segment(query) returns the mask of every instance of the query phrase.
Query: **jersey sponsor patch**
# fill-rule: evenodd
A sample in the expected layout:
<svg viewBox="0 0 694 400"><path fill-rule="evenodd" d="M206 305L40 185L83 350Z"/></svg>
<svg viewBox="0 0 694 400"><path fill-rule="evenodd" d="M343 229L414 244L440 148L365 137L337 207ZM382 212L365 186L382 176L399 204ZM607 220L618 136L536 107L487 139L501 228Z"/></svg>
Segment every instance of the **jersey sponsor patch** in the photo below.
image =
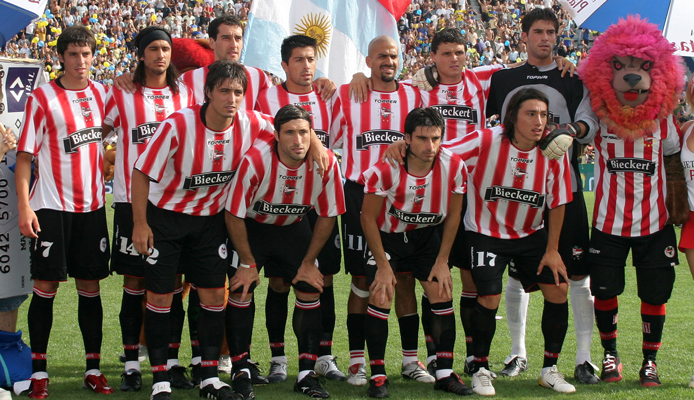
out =
<svg viewBox="0 0 694 400"><path fill-rule="evenodd" d="M443 220L443 216L438 214L432 213L411 213L400 210L391 205L389 212L390 215L392 215L399 220L409 224L428 225L434 225L438 224Z"/></svg>
<svg viewBox="0 0 694 400"><path fill-rule="evenodd" d="M510 187L498 186L495 185L486 189L484 200L487 201L495 201L499 199L517 202L530 205L533 208L543 208L545 201L545 196L535 191L519 189Z"/></svg>
<svg viewBox="0 0 694 400"><path fill-rule="evenodd" d="M361 133L363 134L356 137L356 149L362 151L367 150L368 147L378 145L389 145L396 141L404 139L404 135L398 131L388 130L372 130Z"/></svg>
<svg viewBox="0 0 694 400"><path fill-rule="evenodd" d="M146 140L150 138L154 134L161 122L147 122L139 125L131 131L131 140L133 144L142 144L146 143Z"/></svg>
<svg viewBox="0 0 694 400"><path fill-rule="evenodd" d="M655 173L656 169L656 163L645 159L623 157L625 158L612 158L608 160L607 165L608 172L612 174L620 172L627 172L642 173L652 177Z"/></svg>
<svg viewBox="0 0 694 400"><path fill-rule="evenodd" d="M444 118L449 119L458 119L467 121L470 123L474 124L478 123L478 112L471 107L462 105L434 105L430 108L436 109Z"/></svg>
<svg viewBox="0 0 694 400"><path fill-rule="evenodd" d="M97 142L101 142L102 136L102 127L91 127L87 128L81 129L71 134L66 138L63 139L64 148L65 152L69 154L77 152L77 149L82 146L91 143Z"/></svg>
<svg viewBox="0 0 694 400"><path fill-rule="evenodd" d="M259 214L269 215L305 215L309 212L313 205L285 204L273 204L268 202L264 200L262 200L255 203L253 207L254 211Z"/></svg>
<svg viewBox="0 0 694 400"><path fill-rule="evenodd" d="M223 171L219 172L209 172L195 175L185 178L183 188L186 190L194 190L201 187L222 185L228 183L233 177L236 171Z"/></svg>
<svg viewBox="0 0 694 400"><path fill-rule="evenodd" d="M330 149L329 142L329 135L326 131L322 130L314 130L315 133L317 137L321 142L326 149Z"/></svg>

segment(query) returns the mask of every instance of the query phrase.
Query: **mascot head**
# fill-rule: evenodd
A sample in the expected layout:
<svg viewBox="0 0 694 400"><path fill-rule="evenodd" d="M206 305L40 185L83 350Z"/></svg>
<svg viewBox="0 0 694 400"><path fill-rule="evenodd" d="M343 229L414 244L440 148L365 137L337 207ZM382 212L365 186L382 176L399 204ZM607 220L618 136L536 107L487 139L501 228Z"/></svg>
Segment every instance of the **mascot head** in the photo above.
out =
<svg viewBox="0 0 694 400"><path fill-rule="evenodd" d="M674 55L675 48L662 34L655 24L651 24L637 16L628 16L626 20L622 19L597 38L587 59L583 61L579 67L579 73L584 83L591 93L591 104L594 111L613 133L624 139L634 140L650 134L658 128L658 120L673 112L678 103L678 97L683 87L683 69L680 58Z"/></svg>

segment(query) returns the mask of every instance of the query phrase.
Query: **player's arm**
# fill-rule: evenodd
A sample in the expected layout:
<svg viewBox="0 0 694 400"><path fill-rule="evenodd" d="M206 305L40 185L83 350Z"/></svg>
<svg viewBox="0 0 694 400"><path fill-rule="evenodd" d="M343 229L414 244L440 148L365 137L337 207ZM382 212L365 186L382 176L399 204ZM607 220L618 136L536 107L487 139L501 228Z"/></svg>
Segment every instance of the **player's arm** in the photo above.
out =
<svg viewBox="0 0 694 400"><path fill-rule="evenodd" d="M365 194L360 218L365 238L369 249L376 263L377 269L376 275L374 280L370 287L371 294L377 299L378 304L388 304L392 301L396 279L385 253L381 239L379 229L377 223L377 218L381 211L385 199L375 194ZM376 296L381 292L380 299Z"/></svg>
<svg viewBox="0 0 694 400"><path fill-rule="evenodd" d="M134 94L136 91L136 86L134 80L134 73L124 73L118 76L113 79L114 83L114 87L123 91L129 94Z"/></svg>
<svg viewBox="0 0 694 400"><path fill-rule="evenodd" d="M353 75L352 79L349 84L349 98L354 100L358 103L364 103L367 99L369 93L373 87L371 80L362 73L358 72Z"/></svg>
<svg viewBox="0 0 694 400"><path fill-rule="evenodd" d="M568 282L568 277L565 265L558 251L559 241L565 213L565 206L563 204L548 211L549 216L548 227L548 240L546 250L540 263L537 275L541 273L545 266L551 269L557 286L559 286L559 274Z"/></svg>
<svg viewBox="0 0 694 400"><path fill-rule="evenodd" d="M308 168L309 172L313 170L314 164L315 162L318 166L318 174L322 177L325 172L329 169L330 165L330 158L325 148L313 129L311 131L311 144L307 154Z"/></svg>
<svg viewBox="0 0 694 400"><path fill-rule="evenodd" d="M323 293L323 276L320 272L316 264L316 258L332 233L336 217L323 217L319 216L314 226L312 237L309 247L300 267L292 283L295 284L300 281L304 281Z"/></svg>
<svg viewBox="0 0 694 400"><path fill-rule="evenodd" d="M16 157L15 176L17 196L19 216L19 225L21 234L26 237L34 238L38 238L37 233L41 231L38 219L34 212L29 205L29 197L31 174L31 167L33 155L26 152L18 152Z"/></svg>
<svg viewBox="0 0 694 400"><path fill-rule="evenodd" d="M150 177L137 169L133 169L131 180L131 194L133 217L133 226L132 241L138 253L142 255L150 255L150 249L154 249L153 236L152 231L147 221L147 206L149 191Z"/></svg>
<svg viewBox="0 0 694 400"><path fill-rule="evenodd" d="M334 82L326 77L320 77L313 81L314 85L316 85L317 91L321 96L321 100L325 102L329 101L335 93L337 89L337 87Z"/></svg>
<svg viewBox="0 0 694 400"><path fill-rule="evenodd" d="M257 270L255 261L250 246L244 219L236 216L225 210L225 218L227 229L235 250L239 256L239 266L235 275L230 281L230 293L243 286L243 291L241 297L241 301L245 301L245 297L254 282L257 286L260 282L259 275Z"/></svg>
<svg viewBox="0 0 694 400"><path fill-rule="evenodd" d="M451 194L448 213L444 221L442 241L438 255L434 265L428 278L428 282L432 284L434 277L438 281L439 287L439 297L452 298L452 279L448 265L448 261L451 249L458 231L463 201L463 194Z"/></svg>

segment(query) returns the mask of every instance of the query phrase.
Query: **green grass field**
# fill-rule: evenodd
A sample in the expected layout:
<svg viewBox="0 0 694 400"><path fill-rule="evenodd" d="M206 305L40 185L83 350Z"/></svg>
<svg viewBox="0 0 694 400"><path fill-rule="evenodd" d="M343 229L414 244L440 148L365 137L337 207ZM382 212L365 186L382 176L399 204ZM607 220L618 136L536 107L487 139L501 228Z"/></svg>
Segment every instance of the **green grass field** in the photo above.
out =
<svg viewBox="0 0 694 400"><path fill-rule="evenodd" d="M659 354L659 371L663 386L646 390L638 386L638 373L641 361L641 335L640 302L637 296L633 267L627 267L627 288L620 298L619 349L624 368L624 380L618 383L589 386L577 386L577 392L569 397L585 399L629 399L650 396L661 399L690 398L694 396L694 390L687 388L690 376L694 373L694 341L690 335L693 330L691 297L694 287L684 256L680 255L681 265L677 267L678 276L672 298L669 303L662 348ZM77 321L77 296L73 280L62 285L55 303L55 317L48 351L51 399L93 399L97 396L80 387L84 368L84 352ZM140 393L123 393L118 390L123 366L117 358L122 351L118 318L122 289L122 279L114 276L103 281L101 290L104 307L104 338L102 350L102 370L117 392L109 398L117 399L148 398L152 375L148 373L149 362L143 363L144 387ZM540 326L542 303L541 293L531 295L528 325L527 341L530 370L521 376L513 379L498 379L494 382L498 398L530 398L562 396L538 386L537 379L542 362L543 342ZM403 381L399 376L401 355L397 322L393 312L390 321L390 338L387 356L387 369L391 376L390 397L396 399L454 398L457 396L433 391L433 386ZM346 306L350 280L347 275L341 274L335 277L335 291L338 317L334 340L334 353L342 370L346 371L349 359L347 341L346 318ZM306 397L294 393L292 389L297 371L296 344L289 322L286 338L290 370L289 382L256 388L256 398L261 399L301 399ZM252 358L267 370L270 356L264 324L264 308L266 285L262 284L256 292L257 309ZM490 356L492 370L499 371L511 348L502 296L496 335ZM572 320L559 364L559 369L573 382L575 339ZM366 387L353 387L344 382L327 382L326 387L334 399L366 398ZM462 373L465 349L462 329L458 321L455 370ZM598 332L595 328L592 349L593 362L599 365L602 355ZM185 328L180 360L187 365L190 359L190 346ZM29 300L20 309L19 328L25 332L24 339L28 342L26 316ZM174 399L199 399L197 389L186 391L174 391ZM420 332L420 361L426 357L423 333ZM454 294L461 289L459 277L454 269ZM594 194L586 192L586 202L591 212ZM109 224L112 219L112 211L109 206ZM231 377L225 376L221 378L228 382ZM469 384L469 378L464 377L464 381Z"/></svg>

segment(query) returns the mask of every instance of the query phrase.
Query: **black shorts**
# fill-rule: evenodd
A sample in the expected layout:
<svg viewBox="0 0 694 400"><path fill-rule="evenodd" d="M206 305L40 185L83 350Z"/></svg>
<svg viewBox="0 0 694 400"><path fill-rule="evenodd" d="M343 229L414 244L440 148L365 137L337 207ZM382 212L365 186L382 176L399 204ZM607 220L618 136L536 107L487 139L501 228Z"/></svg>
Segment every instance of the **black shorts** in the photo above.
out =
<svg viewBox="0 0 694 400"><path fill-rule="evenodd" d="M145 274L145 264L140 254L135 249L132 241L133 219L131 203L114 203L113 232L111 262L111 271L120 275L124 275L139 278L144 278Z"/></svg>
<svg viewBox="0 0 694 400"><path fill-rule="evenodd" d="M461 212L461 217L457 232L449 257L449 265L470 271L471 269L470 248L465 239L465 235L464 218L467 206L467 196L463 196L463 204ZM440 229L439 236L443 237L443 224L439 224Z"/></svg>
<svg viewBox="0 0 694 400"><path fill-rule="evenodd" d="M68 276L82 280L100 280L106 278L109 274L109 251L108 232L105 207L95 211L84 213L77 213L46 209L42 209L35 212L41 227L37 239L31 239L31 276L33 280L54 281L66 281Z"/></svg>
<svg viewBox="0 0 694 400"><path fill-rule="evenodd" d="M209 216L197 216L161 209L148 202L147 216L149 225L153 232L154 250L150 256L145 257L145 285L147 290L159 294L166 294L174 292L177 275L182 263L185 268L186 280L199 288L224 288L229 260L228 238L223 212Z"/></svg>
<svg viewBox="0 0 694 400"><path fill-rule="evenodd" d="M589 235L589 222L583 192L573 192L573 201L565 205L565 214L561 234L559 241L559 252L566 266L568 277L589 275L589 266L586 260L586 254L589 247L590 240ZM549 220L548 215L546 210L545 215L546 228Z"/></svg>
<svg viewBox="0 0 694 400"><path fill-rule="evenodd" d="M389 260L390 265L395 273L412 273L415 278L421 281L427 280L438 255L441 244L441 240L438 228L435 226L431 227L422 228L407 232L401 233L389 233L381 232L381 238L384 250ZM370 252L367 248L368 259L365 266L367 285L371 285L375 277L377 267Z"/></svg>
<svg viewBox="0 0 694 400"><path fill-rule="evenodd" d="M259 270L265 268L267 277L279 277L283 279L285 284L290 285L301 265L311 242L313 233L307 218L293 224L284 226L260 223L250 218L245 218L245 223L249 245L257 266ZM228 272L229 278L233 277L237 270L237 265L230 265ZM309 289L300 285L304 292L314 292ZM268 238L275 238L275 240L268 240Z"/></svg>
<svg viewBox="0 0 694 400"><path fill-rule="evenodd" d="M509 266L509 274L513 273L521 282L524 288L528 292L540 289L538 284L555 284L553 273L549 268L545 267L540 275L536 274L546 249L548 236L546 230L540 230L526 237L518 239L501 239L491 237L474 232L466 232L466 238L471 247L472 271L472 276L480 296L497 295L502 293L504 269ZM566 282L560 275L560 282Z"/></svg>
<svg viewBox="0 0 694 400"><path fill-rule="evenodd" d="M676 236L672 225L666 225L664 229L654 234L638 237L625 237L608 234L592 227L590 244L587 257L587 261L592 269L598 266L624 267L630 249L634 266L638 268L660 268L673 267L678 264L678 256Z"/></svg>
<svg viewBox="0 0 694 400"><path fill-rule="evenodd" d="M345 271L355 277L365 277L365 253L366 241L364 237L360 219L364 195L364 186L348 180L344 183L344 189L346 208L346 213L342 215L342 240L344 252Z"/></svg>
<svg viewBox="0 0 694 400"><path fill-rule="evenodd" d="M341 241L337 219L333 229L333 231L323 247L317 258L320 270L323 275L336 275L340 270L342 260L341 245ZM317 220L318 216L314 208L306 215L312 230L313 229Z"/></svg>

